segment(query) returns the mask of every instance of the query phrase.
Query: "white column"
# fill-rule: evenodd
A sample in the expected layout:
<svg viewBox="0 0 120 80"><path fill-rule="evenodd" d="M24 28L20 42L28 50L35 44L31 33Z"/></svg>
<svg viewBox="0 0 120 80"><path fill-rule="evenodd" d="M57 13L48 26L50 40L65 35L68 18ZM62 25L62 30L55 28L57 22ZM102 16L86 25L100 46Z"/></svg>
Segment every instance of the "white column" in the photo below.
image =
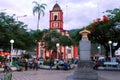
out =
<svg viewBox="0 0 120 80"><path fill-rule="evenodd" d="M59 54L58 55L59 51L59 43L56 44L57 50L57 58L58 60L58 56Z"/></svg>
<svg viewBox="0 0 120 80"><path fill-rule="evenodd" d="M111 47L112 41L110 41L108 42L110 49L110 58L112 58L112 48Z"/></svg>
<svg viewBox="0 0 120 80"><path fill-rule="evenodd" d="M11 59L10 57L11 61L10 64L12 67L12 59L13 47L14 40L12 39L10 40L11 46L11 57L10 55Z"/></svg>

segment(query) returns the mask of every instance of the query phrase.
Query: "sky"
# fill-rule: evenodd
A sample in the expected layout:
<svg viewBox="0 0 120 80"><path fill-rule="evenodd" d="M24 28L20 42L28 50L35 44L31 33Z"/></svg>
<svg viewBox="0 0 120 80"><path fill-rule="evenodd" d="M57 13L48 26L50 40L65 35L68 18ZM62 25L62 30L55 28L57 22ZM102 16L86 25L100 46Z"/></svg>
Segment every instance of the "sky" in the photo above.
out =
<svg viewBox="0 0 120 80"><path fill-rule="evenodd" d="M64 24L64 28L65 30L78 29L83 28L83 27L88 25L93 22L96 18L101 17L106 14L102 12L105 12L107 10L111 10L115 8L120 8L120 0L0 0L0 12L6 12L6 14L11 15L15 14L14 18L17 20L21 21L28 25L27 29L37 30L37 16L38 15L34 16L32 11L34 6L33 1L36 1L41 4L42 3L48 4L47 5L45 11L45 15L43 16L41 16L40 25L40 30L47 29L49 29L49 15L50 15L49 11L52 10L53 7L57 2L61 8L63 12L63 16L64 20L63 19ZM26 17L22 17L25 15L27 15Z"/></svg>

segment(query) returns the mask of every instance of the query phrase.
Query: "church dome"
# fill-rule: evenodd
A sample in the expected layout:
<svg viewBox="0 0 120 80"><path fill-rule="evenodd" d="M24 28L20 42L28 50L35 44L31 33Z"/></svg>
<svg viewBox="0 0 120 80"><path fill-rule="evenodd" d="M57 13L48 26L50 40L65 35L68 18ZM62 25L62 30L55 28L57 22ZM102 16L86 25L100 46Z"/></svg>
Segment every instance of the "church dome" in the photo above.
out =
<svg viewBox="0 0 120 80"><path fill-rule="evenodd" d="M53 10L61 10L60 6L56 3L53 8Z"/></svg>

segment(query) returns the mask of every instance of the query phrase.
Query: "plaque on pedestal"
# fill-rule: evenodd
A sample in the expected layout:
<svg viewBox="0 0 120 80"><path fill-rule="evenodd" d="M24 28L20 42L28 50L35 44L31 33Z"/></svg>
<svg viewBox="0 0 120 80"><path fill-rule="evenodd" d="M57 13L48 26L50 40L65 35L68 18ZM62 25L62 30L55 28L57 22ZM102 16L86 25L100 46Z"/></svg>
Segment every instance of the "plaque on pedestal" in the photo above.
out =
<svg viewBox="0 0 120 80"><path fill-rule="evenodd" d="M83 40L79 41L79 50L80 56L80 60L90 60L91 47L91 44L89 40L87 39L81 39Z"/></svg>

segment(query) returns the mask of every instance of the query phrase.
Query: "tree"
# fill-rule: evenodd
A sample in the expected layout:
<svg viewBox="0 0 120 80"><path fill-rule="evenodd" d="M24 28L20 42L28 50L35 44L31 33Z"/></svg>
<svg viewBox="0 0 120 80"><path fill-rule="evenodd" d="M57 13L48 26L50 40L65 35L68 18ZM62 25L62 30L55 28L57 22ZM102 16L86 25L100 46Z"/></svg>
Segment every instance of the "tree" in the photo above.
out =
<svg viewBox="0 0 120 80"><path fill-rule="evenodd" d="M37 25L37 29L39 29L39 24L41 13L44 17L45 12L44 14L45 6L47 6L47 5L43 3L41 4L37 3L39 2L34 1L32 2L36 5L33 7L33 15L35 15L35 13L38 14L38 20Z"/></svg>
<svg viewBox="0 0 120 80"><path fill-rule="evenodd" d="M119 25L115 23L118 22L116 23L120 23L120 11L117 9L113 9L115 10L109 10L109 13L108 18L104 16L103 19L104 20L98 19L97 19L92 23L89 25L89 28L91 32L90 37L91 41L94 43L98 43L102 45L103 45L106 50L106 56L108 56L108 51L109 53L110 49L108 42L110 39L113 43L117 43L117 44L116 46L112 46L112 56L114 56L115 49L116 50L119 48L120 44L120 36L119 38L120 32L120 28L116 27L117 26Z"/></svg>
<svg viewBox="0 0 120 80"><path fill-rule="evenodd" d="M16 20L12 17L14 16L10 16L5 13L0 13L0 48L3 49L5 50L3 51L10 51L10 40L13 39L14 39L15 43L14 41L14 47L15 49L19 49L30 50L32 47L34 39L33 35L27 31L26 26L27 28L27 25L20 21L14 21Z"/></svg>
<svg viewBox="0 0 120 80"><path fill-rule="evenodd" d="M52 50L50 49L55 50L56 50L56 43L58 43L59 42L60 44L59 40L59 36L60 38L61 34L54 30L55 31L51 30L50 32L50 30L46 33L45 34L43 37L44 42L45 40L46 49L48 50Z"/></svg>
<svg viewBox="0 0 120 80"><path fill-rule="evenodd" d="M52 50L50 49L55 50L56 50L56 44L58 43L63 46L71 46L72 44L72 39L70 37L66 36L65 36L61 34L55 30L51 30L49 31L44 35L43 40L44 40L46 44L46 49L48 50Z"/></svg>
<svg viewBox="0 0 120 80"><path fill-rule="evenodd" d="M71 38L67 36L63 36L63 34L59 39L62 46L71 46L73 43Z"/></svg>
<svg viewBox="0 0 120 80"><path fill-rule="evenodd" d="M37 30L35 31L34 31L33 35L36 41L42 40L43 35L43 31Z"/></svg>
<svg viewBox="0 0 120 80"><path fill-rule="evenodd" d="M73 44L74 45L78 45L79 44L79 40L80 40L82 36L78 33L83 29L73 29L75 30L71 30L69 31Z"/></svg>

